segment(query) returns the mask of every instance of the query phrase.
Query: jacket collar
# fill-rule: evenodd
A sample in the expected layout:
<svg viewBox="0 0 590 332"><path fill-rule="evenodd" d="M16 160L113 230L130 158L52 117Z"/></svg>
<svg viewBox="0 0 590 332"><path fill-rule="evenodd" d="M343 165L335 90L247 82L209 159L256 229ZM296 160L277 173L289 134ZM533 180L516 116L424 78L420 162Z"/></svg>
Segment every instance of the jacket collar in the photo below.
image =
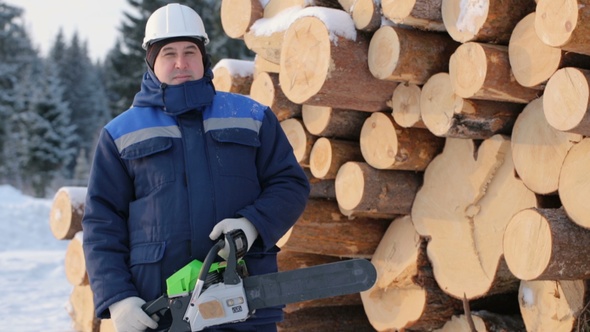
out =
<svg viewBox="0 0 590 332"><path fill-rule="evenodd" d="M151 69L148 68L147 72L144 74L141 86L141 90L136 94L133 102L133 106L142 107L155 107L162 108L165 114L177 116L185 113L191 110L201 110L206 106L210 105L216 92L212 81L213 77L213 73L210 68L206 69L204 76L198 80L190 81L176 85L168 85L159 81Z"/></svg>

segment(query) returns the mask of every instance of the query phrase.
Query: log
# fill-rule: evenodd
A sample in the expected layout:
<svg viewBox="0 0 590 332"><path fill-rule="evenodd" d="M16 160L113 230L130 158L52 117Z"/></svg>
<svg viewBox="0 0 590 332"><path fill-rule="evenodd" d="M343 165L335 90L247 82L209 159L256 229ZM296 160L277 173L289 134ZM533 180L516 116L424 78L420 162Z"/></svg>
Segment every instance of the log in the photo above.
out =
<svg viewBox="0 0 590 332"><path fill-rule="evenodd" d="M360 143L360 150L365 161L373 167L379 169L424 171L433 158L441 152L444 145L444 139L437 137L427 130L419 128L403 128L396 124L391 114L382 112L375 112L366 120L361 130Z"/></svg>
<svg viewBox="0 0 590 332"><path fill-rule="evenodd" d="M527 330L521 317L514 315L510 316L502 315L487 311L476 311L472 313L471 318L477 331L480 332L490 332L503 331L520 332L533 331L531 330ZM472 332L466 315L461 315L459 316L455 316L441 328L433 331L438 332ZM545 330L548 331L555 331L553 330Z"/></svg>
<svg viewBox="0 0 590 332"><path fill-rule="evenodd" d="M355 332L362 331L373 331L369 323L361 305L355 306L334 306L319 308L311 308L300 310L290 313L286 313L284 321L277 323L278 332L294 332L307 331L311 332L316 331L318 332L323 331Z"/></svg>
<svg viewBox="0 0 590 332"><path fill-rule="evenodd" d="M348 140L358 140L360 136L361 127L370 113L343 109L335 109L331 107L320 106L316 106L304 104L302 107L302 117L305 128L313 135Z"/></svg>
<svg viewBox="0 0 590 332"><path fill-rule="evenodd" d="M217 91L222 91L236 93L246 95L250 94L250 88L252 84L254 73L254 62L249 60L230 59L226 58L221 60L214 66L213 71L214 76L213 83Z"/></svg>
<svg viewBox="0 0 590 332"><path fill-rule="evenodd" d="M519 103L527 103L539 96L542 91L520 85L512 76L507 46L467 42L458 47L451 57L449 63L449 73L454 92L461 97L468 98Z"/></svg>
<svg viewBox="0 0 590 332"><path fill-rule="evenodd" d="M410 214L413 200L419 187L422 183L422 175L417 172L393 170L378 170L363 162L347 162L339 169L335 181L336 197L341 210L345 215L350 216L361 214L381 218L385 217L394 218L398 215Z"/></svg>
<svg viewBox="0 0 590 332"><path fill-rule="evenodd" d="M270 107L277 118L280 121L296 117L300 118L302 106L291 101L285 96L279 84L279 74L275 73L265 73L263 72L258 74L252 83L249 93L251 98L261 103Z"/></svg>
<svg viewBox="0 0 590 332"><path fill-rule="evenodd" d="M341 166L348 161L363 161L363 156L358 142L333 139L329 139L325 137L320 137L315 142L310 153L310 157L309 168L314 177L320 179L335 179L338 171Z"/></svg>
<svg viewBox="0 0 590 332"><path fill-rule="evenodd" d="M335 190L335 179L321 179L314 177L309 168L303 168L304 171L309 181L311 189L310 190L309 198L317 198L321 199L334 200L336 199Z"/></svg>
<svg viewBox="0 0 590 332"><path fill-rule="evenodd" d="M351 6L349 12L351 15L357 30L367 32L372 32L377 30L381 26L382 22L381 8L377 2L373 0L356 0L353 6Z"/></svg>
<svg viewBox="0 0 590 332"><path fill-rule="evenodd" d="M382 15L393 22L410 26L423 30L440 31L446 31L443 20L441 10L443 0L381 0Z"/></svg>
<svg viewBox="0 0 590 332"><path fill-rule="evenodd" d="M263 17L264 10L260 0L222 0L220 12L220 16L222 27L226 35L235 39L242 39L244 35L254 23L254 22Z"/></svg>
<svg viewBox="0 0 590 332"><path fill-rule="evenodd" d="M278 259L279 271L286 271L304 268L312 266L337 262L345 260L341 258L331 256L321 255L310 253L302 253L286 250L282 250L277 257ZM283 312L291 313L301 309L334 306L363 305L359 293L345 295L337 296L328 298L312 300L287 304Z"/></svg>
<svg viewBox="0 0 590 332"><path fill-rule="evenodd" d="M352 19L345 11L327 8L316 8L311 12L306 8L301 11L306 15L312 14L316 16L302 16L292 23L285 33L281 55L280 84L286 96L295 103L372 112L387 109L386 103L397 84L396 82L384 82L374 77L369 70L367 60L369 37L363 34L357 34Z"/></svg>
<svg viewBox="0 0 590 332"><path fill-rule="evenodd" d="M89 283L86 267L84 253L82 245L82 232L78 232L70 241L66 250L64 264L66 277L70 284L75 286L86 285Z"/></svg>
<svg viewBox="0 0 590 332"><path fill-rule="evenodd" d="M518 212L512 217L506 228L503 243L504 257L511 272L518 278L522 280L574 280L590 278L590 263L587 258L590 250L587 244L590 239L590 230L581 227L570 220L563 209L549 209L529 208Z"/></svg>
<svg viewBox="0 0 590 332"><path fill-rule="evenodd" d="M77 232L82 231L82 219L84 211L84 207L86 192L86 187L74 187L67 186L59 188L54 196L50 212L49 221L51 231L54 237L59 240L71 240Z"/></svg>
<svg viewBox="0 0 590 332"><path fill-rule="evenodd" d="M69 300L68 312L72 320L72 326L76 331L89 332L98 332L100 327L100 320L95 315L92 290L89 285L80 285L78 286L74 286L70 295Z"/></svg>
<svg viewBox="0 0 590 332"><path fill-rule="evenodd" d="M402 127L407 128L413 127L422 128L426 128L426 127L421 117L420 103L421 87L415 84L405 83L400 83L395 89L392 96L390 106L392 109L392 115L396 123Z"/></svg>
<svg viewBox="0 0 590 332"><path fill-rule="evenodd" d="M310 199L306 208L301 216L293 227L290 235L281 249L285 250L338 257L355 258L371 258L379 242L390 223L392 219L383 219L359 218L351 219L341 213L336 202L331 200Z"/></svg>
<svg viewBox="0 0 590 332"><path fill-rule="evenodd" d="M415 30L388 25L384 25L373 34L368 51L368 66L373 76L382 80L406 82L416 84L424 84L432 74L444 71L448 71L449 59L459 45L446 34Z"/></svg>
<svg viewBox="0 0 590 332"><path fill-rule="evenodd" d="M587 280L559 280L553 281L547 280L545 281L521 281L519 289L519 300L521 314L527 331L587 331L588 325L588 310L589 286Z"/></svg>
<svg viewBox="0 0 590 332"><path fill-rule="evenodd" d="M506 45L516 24L524 17L535 10L536 5L534 0L511 0L499 1L477 0L466 2L463 0L444 0L441 7L442 17L446 30L453 39L462 43L473 41Z"/></svg>
<svg viewBox="0 0 590 332"><path fill-rule="evenodd" d="M570 148L582 139L581 135L568 133L559 131L549 125L543 113L543 102L541 97L530 102L518 116L513 128L511 138L512 157L515 169L519 177L528 188L537 194L548 195L557 193L559 177L563 162Z"/></svg>
<svg viewBox="0 0 590 332"><path fill-rule="evenodd" d="M258 55L256 55L254 59L254 75L252 76L256 77L259 73L265 72L272 73L279 73L280 68L279 64L271 62L267 60L263 57Z"/></svg>
<svg viewBox="0 0 590 332"><path fill-rule="evenodd" d="M396 219L391 223L379 244L371 260L377 271L377 280L374 286L360 295L368 318L374 328L379 331L391 330L396 331L412 330L427 331L441 327L455 314L461 313L462 307L462 302L443 293L437 285L432 273L432 269L426 257L426 239L419 236L412 223L410 216L407 215Z"/></svg>
<svg viewBox="0 0 590 332"><path fill-rule="evenodd" d="M296 159L302 167L309 167L309 157L313 146L318 137L310 134L303 125L302 120L295 118L290 118L280 122L281 126L287 137L294 151L293 150Z"/></svg>
<svg viewBox="0 0 590 332"><path fill-rule="evenodd" d="M590 1L586 0L564 0L560 1L548 0L538 0L536 8L535 29L540 39L549 46L557 47L565 51L583 54L590 55Z"/></svg>
<svg viewBox="0 0 590 332"><path fill-rule="evenodd" d="M440 137L474 139L486 139L498 134L508 135L512 131L514 122L524 106L514 103L460 98L453 90L449 74L442 72L434 75L424 84L420 97L420 105L421 117L427 129L435 135Z"/></svg>
<svg viewBox="0 0 590 332"><path fill-rule="evenodd" d="M340 2L336 0L272 0L268 0L266 5L264 8L264 17L267 18L274 17L293 7L300 7L300 8L317 6L315 7L325 7L329 8L342 9Z"/></svg>
<svg viewBox="0 0 590 332"><path fill-rule="evenodd" d="M558 130L568 132L580 134L586 136L590 135L590 93L590 70L580 69L571 67L568 67L557 70L551 77L546 86L543 98L543 107L545 116L549 124Z"/></svg>
<svg viewBox="0 0 590 332"><path fill-rule="evenodd" d="M590 138L583 138L580 142L571 147L564 160L560 173L558 191L559 197L568 216L573 222L584 228L590 228L590 219L589 206L587 202L587 198L590 194L590 175L588 171L588 166L590 162Z"/></svg>
<svg viewBox="0 0 590 332"><path fill-rule="evenodd" d="M296 9L292 9L283 15L281 15L271 19L265 19L256 21L248 32L243 37L246 47L261 57L270 62L276 64L280 64L280 56L285 30L273 30L278 28L287 28L277 23L288 20L287 15Z"/></svg>
<svg viewBox="0 0 590 332"><path fill-rule="evenodd" d="M551 77L558 69L566 67L576 67L588 69L588 65L590 62L590 57L578 53L568 52L558 48L550 46L545 43L539 38L535 29L535 23L536 13L530 13L519 22L515 27L509 41L508 48L509 59L512 72L517 82L523 86L538 89L544 86Z"/></svg>
<svg viewBox="0 0 590 332"><path fill-rule="evenodd" d="M472 140L447 138L443 152L432 160L424 174L424 184L416 195L412 206L411 215L417 231L421 236L429 237L428 250L428 257L433 267L435 277L441 289L451 296L461 299L474 299L495 294L508 293L517 289L518 285L517 280L509 271L502 256L502 239L506 225L514 214L523 209L536 206L536 196L520 180L516 178L511 156L510 141L502 135L496 135L482 142L477 150Z"/></svg>

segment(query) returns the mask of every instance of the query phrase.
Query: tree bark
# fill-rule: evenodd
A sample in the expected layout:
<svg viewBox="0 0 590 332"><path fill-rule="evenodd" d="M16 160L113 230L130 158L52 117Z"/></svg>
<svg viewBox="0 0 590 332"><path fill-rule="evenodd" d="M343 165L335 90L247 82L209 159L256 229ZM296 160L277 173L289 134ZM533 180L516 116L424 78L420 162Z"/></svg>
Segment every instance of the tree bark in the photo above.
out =
<svg viewBox="0 0 590 332"><path fill-rule="evenodd" d="M443 293L437 285L432 273L432 268L426 257L426 239L418 236L409 215L395 219L390 225L381 240L371 260L377 271L378 278L374 286L370 289L360 294L369 320L374 328L379 331L391 330L396 331L411 330L428 331L443 326L452 315L460 313L462 308L462 302Z"/></svg>
<svg viewBox="0 0 590 332"><path fill-rule="evenodd" d="M320 179L335 179L339 168L345 163L349 161L363 161L363 156L358 142L333 139L329 139L325 137L320 137L315 142L310 153L310 157L309 168L314 177Z"/></svg>
<svg viewBox="0 0 590 332"><path fill-rule="evenodd" d="M442 0L381 0L381 5L383 16L396 23L407 25L424 30L445 31L446 29L443 22L442 13L441 15Z"/></svg>
<svg viewBox="0 0 590 332"><path fill-rule="evenodd" d="M339 170L335 179L336 197L342 212L349 217L358 214L373 215L377 218L385 217L394 218L398 215L409 214L416 193L422 181L422 175L417 172L393 170L378 170L363 162L346 162Z"/></svg>
<svg viewBox="0 0 590 332"><path fill-rule="evenodd" d="M421 87L415 84L405 83L400 83L395 89L393 93L390 106L392 109L392 115L396 123L402 127L407 128L413 127L422 128L426 128L426 127L421 117L420 103Z"/></svg>
<svg viewBox="0 0 590 332"><path fill-rule="evenodd" d="M260 0L223 0L221 4L220 15L222 27L226 35L235 39L242 39L244 35L249 29L255 21L263 17L263 8Z"/></svg>
<svg viewBox="0 0 590 332"><path fill-rule="evenodd" d="M590 135L590 70L581 69L570 67L566 67L556 71L548 81L543 97L543 107L545 115L549 124L558 130L563 131L580 134L586 136Z"/></svg>
<svg viewBox="0 0 590 332"><path fill-rule="evenodd" d="M100 321L95 315L92 290L91 290L89 285L81 285L77 286L74 286L69 298L69 303L68 312L72 320L73 327L76 331L91 332L98 332L100 327Z"/></svg>
<svg viewBox="0 0 590 332"><path fill-rule="evenodd" d="M390 219L381 219L359 218L351 219L340 213L336 202L329 200L310 199L306 208L301 216L293 227L291 232L281 249L290 251L338 257L355 258L371 258L380 240L391 221Z"/></svg>
<svg viewBox="0 0 590 332"><path fill-rule="evenodd" d="M214 76L213 83L217 91L222 91L236 93L246 95L250 94L250 88L252 84L254 72L254 62L249 60L229 59L222 59L217 63L213 69Z"/></svg>
<svg viewBox="0 0 590 332"><path fill-rule="evenodd" d="M304 126L301 119L291 118L280 122L281 126L287 137L294 151L293 150L296 159L302 167L309 167L309 159L312 147L317 139L317 137L310 134Z"/></svg>
<svg viewBox="0 0 590 332"><path fill-rule="evenodd" d="M538 0L536 8L535 29L540 39L548 45L559 48L566 51L590 55L590 1L586 0L564 0L560 1L548 0Z"/></svg>
<svg viewBox="0 0 590 332"><path fill-rule="evenodd" d="M570 220L563 209L547 209L529 208L516 213L511 219L505 230L503 244L504 256L511 272L518 278L522 280L577 280L590 278L590 263L587 258L590 251L587 244L590 239L590 230L581 227Z"/></svg>
<svg viewBox="0 0 590 332"><path fill-rule="evenodd" d="M406 82L416 84L424 84L429 77L439 72L447 71L450 57L459 45L445 34L415 30L387 25L384 25L373 34L368 51L368 66L373 76L382 80Z"/></svg>
<svg viewBox="0 0 590 332"><path fill-rule="evenodd" d="M86 285L89 283L82 244L82 232L78 232L70 241L66 250L64 263L66 279L74 286Z"/></svg>
<svg viewBox="0 0 590 332"><path fill-rule="evenodd" d="M564 160L570 148L582 139L581 135L562 132L557 130L548 124L543 112L543 100L539 98L529 103L518 117L513 128L511 138L512 157L515 169L519 177L528 188L538 194L546 195L557 193L560 172Z"/></svg>
<svg viewBox="0 0 590 332"><path fill-rule="evenodd" d="M462 0L444 0L441 7L443 21L447 31L452 38L457 41L462 43L473 41L506 45L516 24L524 17L535 10L536 5L534 0L507 0L499 1L477 0L466 2Z"/></svg>
<svg viewBox="0 0 590 332"><path fill-rule="evenodd" d="M437 73L430 78L422 88L420 100L421 117L427 129L437 136L453 138L480 139L486 139L498 134L510 134L517 117L523 108L522 104L504 102L469 99L465 99L459 96L453 91L450 77L448 73Z"/></svg>
<svg viewBox="0 0 590 332"><path fill-rule="evenodd" d="M367 36L357 33L353 36L343 36L341 30L354 31L354 24L351 17L346 12L327 8L317 8L314 13L323 13L331 19L326 22L317 17L307 16L299 18L290 25L285 34L284 43L281 54L280 84L286 96L295 103L372 112L387 109L387 101L390 97L397 83L393 82L384 82L374 77L369 70L367 62L367 56L369 41Z"/></svg>
<svg viewBox="0 0 590 332"><path fill-rule="evenodd" d="M302 107L302 116L303 122L307 130L313 135L348 140L358 140L360 136L361 127L370 113L353 110L339 109L335 109L331 107L317 106L304 104Z"/></svg>
<svg viewBox="0 0 590 332"><path fill-rule="evenodd" d="M509 271L502 257L502 239L505 228L511 216L522 209L536 206L536 196L520 180L516 178L511 156L510 141L501 135L497 135L483 141L476 151L473 140L447 138L443 152L430 163L424 174L424 184L418 192L412 206L411 215L417 231L422 236L429 237L428 250L428 257L433 266L435 278L442 289L450 295L460 299L464 297L472 299L494 294L506 293L517 290L517 280Z"/></svg>
<svg viewBox="0 0 590 332"><path fill-rule="evenodd" d="M311 189L310 190L309 198L316 198L321 199L336 200L335 189L335 179L319 179L314 177L309 168L303 168L304 171L309 180Z"/></svg>
<svg viewBox="0 0 590 332"><path fill-rule="evenodd" d="M519 299L520 311L527 331L586 331L588 327L589 312L588 309L589 289L588 280L573 280L571 281L559 280L554 281L549 280L545 281L521 281L519 291Z"/></svg>
<svg viewBox="0 0 590 332"><path fill-rule="evenodd" d="M296 117L300 119L302 106L291 102L284 94L279 84L278 74L274 73L259 73L253 81L249 93L251 98L265 105L269 106L280 122L281 121Z"/></svg>
<svg viewBox="0 0 590 332"><path fill-rule="evenodd" d="M444 144L444 140L435 136L426 129L414 128L403 128L395 123L391 114L382 112L375 112L366 120L361 130L360 143L360 150L365 161L374 168L381 169L400 170L423 171L434 157L441 152Z"/></svg>
<svg viewBox="0 0 590 332"><path fill-rule="evenodd" d="M53 199L50 214L50 228L54 237L59 240L71 240L77 232L82 231L82 219L84 211L84 207L86 192L86 187L66 187L68 186L59 188Z"/></svg>
<svg viewBox="0 0 590 332"><path fill-rule="evenodd" d="M334 306L319 308L311 308L299 310L291 313L286 313L284 321L277 323L278 332L323 331L353 332L364 331L372 331L371 326L367 319L362 306L358 305L356 306Z"/></svg>
<svg viewBox="0 0 590 332"><path fill-rule="evenodd" d="M584 228L590 228L590 217L587 197L588 198L590 194L590 174L587 167L590 163L590 138L584 138L581 142L571 147L564 160L560 173L558 191L560 199L569 218L575 223Z"/></svg>
<svg viewBox="0 0 590 332"><path fill-rule="evenodd" d="M487 44L468 42L458 47L451 57L449 63L449 73L454 91L459 97L518 103L527 103L536 98L542 93L538 90L525 87L516 82L512 76L507 46Z"/></svg>
<svg viewBox="0 0 590 332"><path fill-rule="evenodd" d="M545 84L558 69L571 66L588 69L590 61L588 56L572 52L568 52L556 47L549 46L538 37L535 27L535 19L537 14L533 12L524 17L515 27L511 36L508 46L508 52L511 69L516 81L523 86L538 89L543 89Z"/></svg>

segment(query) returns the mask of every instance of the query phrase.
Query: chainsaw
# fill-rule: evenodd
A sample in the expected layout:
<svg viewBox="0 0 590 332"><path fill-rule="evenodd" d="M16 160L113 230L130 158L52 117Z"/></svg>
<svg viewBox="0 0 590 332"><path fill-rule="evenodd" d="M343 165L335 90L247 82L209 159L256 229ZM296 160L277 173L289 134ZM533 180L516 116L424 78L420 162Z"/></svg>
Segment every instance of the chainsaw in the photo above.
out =
<svg viewBox="0 0 590 332"><path fill-rule="evenodd" d="M371 262L365 259L351 259L293 270L260 275L249 276L243 259L247 250L247 239L242 230L234 230L225 234L225 238L218 240L210 250L204 261L194 260L175 273L166 280L167 292L160 297L144 304L142 308L149 316L156 315L162 317L168 313L171 317L172 322L170 326L158 331L175 332L185 332L200 331L208 327L243 321L248 318L258 309L317 299L362 292L372 287L376 280L376 271ZM214 262L219 251L229 245L229 256L225 262Z"/></svg>

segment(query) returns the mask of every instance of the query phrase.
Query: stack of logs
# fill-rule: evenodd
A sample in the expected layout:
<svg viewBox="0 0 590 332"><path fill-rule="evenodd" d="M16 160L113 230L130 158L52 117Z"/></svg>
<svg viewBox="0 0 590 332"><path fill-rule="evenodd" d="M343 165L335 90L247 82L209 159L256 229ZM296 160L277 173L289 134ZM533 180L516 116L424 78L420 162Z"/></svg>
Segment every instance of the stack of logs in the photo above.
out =
<svg viewBox="0 0 590 332"><path fill-rule="evenodd" d="M297 224L280 240L279 269L286 270L357 257L371 259L379 274L375 286L365 293L287 305L279 331L547 331L590 331L587 303L590 295L590 207L585 198L590 196L590 114L590 0L222 0L221 21L227 36L242 40L256 55L254 60L223 59L214 67L216 89L243 94L273 108L313 186L309 202Z"/></svg>

